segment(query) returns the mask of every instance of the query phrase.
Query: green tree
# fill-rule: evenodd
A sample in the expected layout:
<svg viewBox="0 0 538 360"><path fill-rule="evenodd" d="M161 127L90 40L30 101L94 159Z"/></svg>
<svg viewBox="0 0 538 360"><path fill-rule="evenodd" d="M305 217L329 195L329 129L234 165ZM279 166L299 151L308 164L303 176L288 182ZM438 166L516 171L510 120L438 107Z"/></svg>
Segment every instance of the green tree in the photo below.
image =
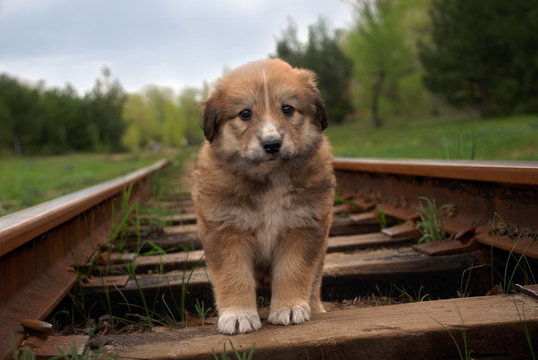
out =
<svg viewBox="0 0 538 360"><path fill-rule="evenodd" d="M355 2L355 24L348 35L346 45L349 55L355 62L354 77L360 101L368 103L369 111L374 126L378 128L383 126L383 121L380 109L380 104L384 99L397 112L399 106L402 102L401 81L417 72L418 68L414 58L413 47L406 40L406 35L409 31L406 28L405 16L410 6L416 2L402 2L390 0L378 0L370 1L364 0Z"/></svg>
<svg viewBox="0 0 538 360"><path fill-rule="evenodd" d="M155 112L148 103L143 94L129 94L123 108L123 116L126 126L126 130L121 141L128 149L135 150L144 149L148 147L152 141L159 142L160 140L158 128L159 126Z"/></svg>
<svg viewBox="0 0 538 360"><path fill-rule="evenodd" d="M190 87L184 88L179 97L179 105L182 121L183 119L184 141L186 144L193 145L199 144L204 140L203 133L199 126L201 118L201 100L207 98L208 87L206 83L202 89Z"/></svg>
<svg viewBox="0 0 538 360"><path fill-rule="evenodd" d="M161 144L176 147L189 143L199 143L202 136L198 125L200 117L200 90L193 88L185 88L177 98L172 89L151 85L145 87L141 94L130 94L125 104L123 111L124 118L127 124L127 130L123 138L123 144L131 149L146 148L152 144Z"/></svg>
<svg viewBox="0 0 538 360"><path fill-rule="evenodd" d="M89 131L95 136L97 143L95 146L96 149L107 151L117 151L122 150L121 138L125 129L125 124L122 118L123 105L126 99L126 95L118 79L113 79L109 68L104 67L91 92L86 95L85 99L88 104L88 113L90 124Z"/></svg>
<svg viewBox="0 0 538 360"><path fill-rule="evenodd" d="M39 115L39 91L21 83L5 74L0 74L0 123L2 127L0 138L2 147L9 148L18 156L31 152L33 144L37 143L40 136L41 126Z"/></svg>
<svg viewBox="0 0 538 360"><path fill-rule="evenodd" d="M122 109L125 95L118 81L111 78L110 71L105 68L92 91L83 98L79 97L73 87L68 85L64 89L46 88L44 82L40 82L36 85L28 85L5 74L0 74L0 123L3 130L0 134L0 151L8 151L17 155L54 154L72 151L88 151L103 150L116 151L122 149L120 140L124 130L124 122L122 118Z"/></svg>
<svg viewBox="0 0 538 360"><path fill-rule="evenodd" d="M327 106L330 121L337 123L342 123L353 110L349 89L353 66L352 62L345 54L340 46L342 31L331 32L328 28L326 21L321 17L317 23L309 27L308 44L302 44L297 38L297 28L294 22L290 19L287 29L283 33L281 38L277 39L276 50L276 56L288 62L293 66L310 69L317 74L318 86Z"/></svg>
<svg viewBox="0 0 538 360"><path fill-rule="evenodd" d="M442 96L449 103L456 106L468 106L479 109L484 116L505 114L517 112L537 112L538 105L538 0L516 0L512 1L494 0L452 1L434 0L430 13L433 29L430 42L420 42L420 59L426 71L424 82L431 91Z"/></svg>

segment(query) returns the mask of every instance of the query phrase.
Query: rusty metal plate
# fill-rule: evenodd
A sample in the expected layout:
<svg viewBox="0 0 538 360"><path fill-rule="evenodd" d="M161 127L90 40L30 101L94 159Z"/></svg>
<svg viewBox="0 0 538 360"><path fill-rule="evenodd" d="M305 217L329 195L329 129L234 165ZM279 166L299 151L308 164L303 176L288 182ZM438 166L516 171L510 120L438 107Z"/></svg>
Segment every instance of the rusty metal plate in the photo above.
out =
<svg viewBox="0 0 538 360"><path fill-rule="evenodd" d="M522 237L514 239L512 237L505 235L504 236L498 235L491 235L487 233L482 233L475 235L474 239L480 243L498 248L507 251L522 255L523 253L526 256L538 259L538 240L528 237Z"/></svg>
<svg viewBox="0 0 538 360"><path fill-rule="evenodd" d="M474 241L470 241L464 242L457 240L445 240L443 241L431 242L427 243L417 244L413 245L413 249L417 250L430 256L436 256L453 254L460 253L473 250L476 244Z"/></svg>
<svg viewBox="0 0 538 360"><path fill-rule="evenodd" d="M538 299L538 284L522 286L523 285L515 284L516 288L522 292L531 296L537 299Z"/></svg>
<svg viewBox="0 0 538 360"><path fill-rule="evenodd" d="M422 234L416 227L414 223L410 222L403 223L405 224L383 229L382 228L381 232L393 238L415 237L419 239Z"/></svg>

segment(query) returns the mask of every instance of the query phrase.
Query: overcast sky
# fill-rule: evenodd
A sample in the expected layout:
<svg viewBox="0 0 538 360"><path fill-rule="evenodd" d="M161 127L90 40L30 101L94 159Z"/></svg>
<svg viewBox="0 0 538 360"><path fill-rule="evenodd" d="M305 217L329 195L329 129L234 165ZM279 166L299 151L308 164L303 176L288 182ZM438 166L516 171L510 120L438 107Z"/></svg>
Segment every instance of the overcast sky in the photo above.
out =
<svg viewBox="0 0 538 360"><path fill-rule="evenodd" d="M204 80L212 81L221 75L224 67L235 67L248 61L267 57L275 52L275 40L287 26L287 17L291 16L298 25L300 38L306 38L308 25L314 24L322 14L333 28L349 27L352 17L349 3L341 0L234 0L230 1L190 0L10 0L0 0L0 71L30 81L46 80L47 86L63 87L69 82L82 94L92 87L103 66L108 65L127 91L137 91L149 83L173 87L177 92L186 85L200 87Z"/></svg>

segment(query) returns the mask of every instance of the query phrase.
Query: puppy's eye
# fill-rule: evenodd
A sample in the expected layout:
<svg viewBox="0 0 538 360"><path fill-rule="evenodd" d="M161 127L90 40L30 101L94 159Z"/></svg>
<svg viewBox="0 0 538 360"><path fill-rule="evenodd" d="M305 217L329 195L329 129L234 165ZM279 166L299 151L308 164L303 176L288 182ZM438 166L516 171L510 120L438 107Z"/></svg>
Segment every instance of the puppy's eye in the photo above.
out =
<svg viewBox="0 0 538 360"><path fill-rule="evenodd" d="M252 117L252 111L249 109L243 109L239 114L240 119L244 121L249 121Z"/></svg>
<svg viewBox="0 0 538 360"><path fill-rule="evenodd" d="M290 117L294 114L295 110L292 106L288 105L283 105L281 109L284 115Z"/></svg>

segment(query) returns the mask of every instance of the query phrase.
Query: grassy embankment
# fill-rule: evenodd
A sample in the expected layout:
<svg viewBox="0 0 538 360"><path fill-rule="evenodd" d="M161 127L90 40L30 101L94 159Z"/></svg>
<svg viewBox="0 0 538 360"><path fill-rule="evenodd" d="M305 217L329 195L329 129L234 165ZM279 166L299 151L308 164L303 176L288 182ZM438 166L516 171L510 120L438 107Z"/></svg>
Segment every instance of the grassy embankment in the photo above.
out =
<svg viewBox="0 0 538 360"><path fill-rule="evenodd" d="M106 155L102 154L72 154L68 155L41 157L0 159L0 216L70 193L125 174L153 163L164 157L164 154L145 154L141 155L127 154Z"/></svg>
<svg viewBox="0 0 538 360"><path fill-rule="evenodd" d="M490 119L468 118L457 119L451 118L436 118L420 121L406 122L400 121L387 124L385 128L375 129L367 122L331 126L326 130L332 146L335 156L371 157L382 158L421 158L444 159L507 160L538 160L538 115Z"/></svg>

